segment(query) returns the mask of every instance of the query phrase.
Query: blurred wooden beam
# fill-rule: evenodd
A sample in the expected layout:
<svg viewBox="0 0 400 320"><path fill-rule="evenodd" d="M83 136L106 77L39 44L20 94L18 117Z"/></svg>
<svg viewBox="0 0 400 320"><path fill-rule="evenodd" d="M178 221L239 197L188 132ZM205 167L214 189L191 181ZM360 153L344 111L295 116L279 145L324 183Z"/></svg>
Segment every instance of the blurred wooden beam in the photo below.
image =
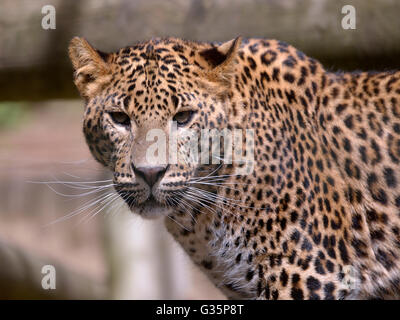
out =
<svg viewBox="0 0 400 320"><path fill-rule="evenodd" d="M65 63L63 64L51 64L36 66L14 68L0 69L0 101L20 101L24 100L33 101L37 101L53 99L78 99L79 95L72 81L72 69Z"/></svg>
<svg viewBox="0 0 400 320"><path fill-rule="evenodd" d="M84 36L94 45L105 51L113 50L153 36L175 36L196 40L221 41L230 39L240 35L244 37L255 37L276 38L294 45L308 55L318 59L328 68L333 70L374 69L374 70L400 68L400 18L400 1L386 0L375 1L355 0L263 0L175 0L171 1L157 0L142 0L128 1L120 0L99 2L95 0L80 1L58 0L35 1L27 0L2 0L2 9L0 13L0 66L0 100L37 100L53 98L66 98L79 97L71 82L72 72L67 56L67 48L69 39L76 35ZM41 30L41 7L48 4L55 5L57 16L56 30ZM353 5L356 10L356 30L344 30L341 26L342 15L341 10L344 5Z"/></svg>

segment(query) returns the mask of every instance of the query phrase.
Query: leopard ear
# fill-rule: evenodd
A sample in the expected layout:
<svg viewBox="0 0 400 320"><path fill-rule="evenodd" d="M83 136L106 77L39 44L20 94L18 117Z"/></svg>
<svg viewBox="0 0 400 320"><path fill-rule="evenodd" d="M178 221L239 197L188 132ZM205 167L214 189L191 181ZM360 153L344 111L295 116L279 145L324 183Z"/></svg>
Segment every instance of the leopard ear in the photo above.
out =
<svg viewBox="0 0 400 320"><path fill-rule="evenodd" d="M210 81L214 81L226 83L230 83L234 68L236 57L242 41L240 36L236 38L221 44L221 45L204 50L200 52L200 56L207 62L210 67L206 72L206 76Z"/></svg>
<svg viewBox="0 0 400 320"><path fill-rule="evenodd" d="M89 98L95 95L111 78L110 71L110 66L108 62L109 54L104 53L95 49L83 38L76 37L71 40L69 47L69 55L75 72L74 75L74 82L83 98Z"/></svg>

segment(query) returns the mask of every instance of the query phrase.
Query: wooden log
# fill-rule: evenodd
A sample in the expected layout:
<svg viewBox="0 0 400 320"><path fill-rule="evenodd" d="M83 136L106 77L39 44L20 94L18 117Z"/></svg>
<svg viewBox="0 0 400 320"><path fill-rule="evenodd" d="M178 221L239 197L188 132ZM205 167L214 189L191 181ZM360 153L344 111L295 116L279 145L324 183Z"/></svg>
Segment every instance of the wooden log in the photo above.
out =
<svg viewBox="0 0 400 320"><path fill-rule="evenodd" d="M326 67L335 70L400 68L400 36L400 2L389 0L374 1L356 0L340 0L336 1L322 0L194 0L190 1L182 0L165 1L161 0L112 1L99 2L95 0L79 1L52 0L47 2L24 0L17 1L3 0L0 15L0 84L0 100L39 100L53 98L74 98L79 97L71 82L72 72L67 56L67 47L69 39L76 35L84 36L95 46L105 51L114 49L156 36L176 36L195 40L220 41L231 39L237 36L276 38L293 44L308 55L319 59ZM42 14L41 9L44 4L53 4L57 10L56 30L42 30L41 25ZM356 30L343 30L341 23L344 16L341 10L344 5L353 5L356 10Z"/></svg>

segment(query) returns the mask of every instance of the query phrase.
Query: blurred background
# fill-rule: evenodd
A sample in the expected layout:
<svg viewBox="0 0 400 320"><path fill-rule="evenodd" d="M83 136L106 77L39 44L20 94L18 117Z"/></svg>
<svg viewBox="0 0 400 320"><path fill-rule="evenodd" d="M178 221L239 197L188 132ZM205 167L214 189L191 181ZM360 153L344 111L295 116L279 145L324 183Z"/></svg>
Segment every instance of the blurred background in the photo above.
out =
<svg viewBox="0 0 400 320"><path fill-rule="evenodd" d="M123 204L116 200L108 207L98 199L111 189L93 189L111 177L91 157L85 144L81 129L83 104L72 82L72 71L67 55L68 42L74 36L82 36L101 51L110 51L153 37L175 36L193 40L224 41L238 36L276 38L292 44L310 56L318 59L330 70L383 70L400 68L400 0L359 0L355 1L301 0L31 0L0 0L0 298L64 298L69 299L92 298L133 299L224 299L218 290L199 272L165 230L161 222L144 221L128 213ZM42 267L50 264L56 268L56 290L42 289ZM56 29L42 29L42 7L51 4L56 10ZM353 5L356 11L356 29L342 29L343 5Z"/></svg>

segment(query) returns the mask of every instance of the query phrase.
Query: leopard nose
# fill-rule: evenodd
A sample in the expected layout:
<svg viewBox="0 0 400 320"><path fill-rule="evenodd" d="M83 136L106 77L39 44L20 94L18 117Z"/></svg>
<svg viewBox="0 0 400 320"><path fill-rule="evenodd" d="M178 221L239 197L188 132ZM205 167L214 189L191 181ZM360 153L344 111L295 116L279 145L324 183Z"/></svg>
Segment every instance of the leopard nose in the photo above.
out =
<svg viewBox="0 0 400 320"><path fill-rule="evenodd" d="M138 167L132 166L135 173L137 175L143 178L150 187L152 187L164 174L167 168L166 166L148 166Z"/></svg>

